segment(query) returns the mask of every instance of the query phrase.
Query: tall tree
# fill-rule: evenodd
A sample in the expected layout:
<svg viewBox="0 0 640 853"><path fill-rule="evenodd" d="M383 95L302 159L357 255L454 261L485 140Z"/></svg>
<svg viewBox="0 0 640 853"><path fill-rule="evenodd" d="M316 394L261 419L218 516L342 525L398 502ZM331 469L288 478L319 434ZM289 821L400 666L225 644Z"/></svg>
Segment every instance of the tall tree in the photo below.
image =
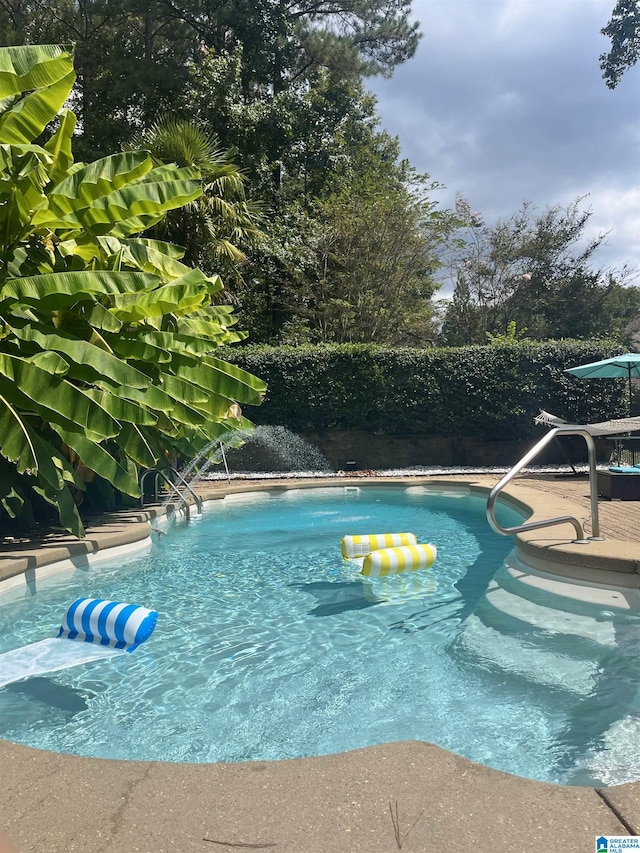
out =
<svg viewBox="0 0 640 853"><path fill-rule="evenodd" d="M93 156L118 148L131 137L133 130L147 127L162 113L172 109L186 81L188 60L199 62L209 48L220 55L242 50L240 83L245 103L293 90L307 88L318 69L330 69L337 79L354 79L364 74L388 74L415 52L419 38L418 24L410 21L411 0L359 0L290 3L283 0L212 0L204 5L194 0L31 0L0 0L0 44L59 42L76 44L78 79L76 90L83 156Z"/></svg>
<svg viewBox="0 0 640 853"><path fill-rule="evenodd" d="M282 224L272 235L263 255L254 258L251 294L272 318L271 336L293 342L376 342L389 344L424 345L434 341L432 296L438 285L435 274L440 265L441 247L457 223L451 212L439 210L431 195L437 187L426 175L417 175L407 162L398 160L398 143L385 133L371 132L367 143L350 158L348 145L344 145L344 156L336 168L330 188L325 186L325 194L314 202L289 208L277 218Z"/></svg>
<svg viewBox="0 0 640 853"><path fill-rule="evenodd" d="M611 40L611 47L609 52L600 56L600 64L607 86L612 89L616 87L627 70L635 65L640 57L640 2L636 0L617 0L612 13L611 19L601 32Z"/></svg>
<svg viewBox="0 0 640 853"><path fill-rule="evenodd" d="M238 51L222 56L210 53L192 67L193 81L184 105L184 114L194 115L209 132L220 134L225 146L235 147L243 153L243 162L254 186L258 185L271 203L268 237L251 251L238 313L244 325L252 330L252 338L273 341L284 335L287 340L362 340L373 332L400 340L407 329L406 318L412 311L416 329L431 324L435 233L443 233L445 217L427 197L434 186L426 176L416 176L407 163L399 161L399 142L380 130L375 99L358 80L339 80L324 69L315 73L313 87L293 89L246 103L242 98L241 55ZM395 323L380 323L385 312L381 307L386 285L389 299L395 302L396 283L404 282L404 306ZM362 308L366 300L380 317L370 328L363 320ZM360 309L337 311L358 290ZM391 242L391 233L406 236L404 246ZM276 189L271 176L277 167L281 179Z"/></svg>
<svg viewBox="0 0 640 853"><path fill-rule="evenodd" d="M357 155L360 148L369 145L379 123L376 98L366 90L360 78L345 79L325 69L316 69L302 85L292 86L277 93L266 89L245 95L242 81L243 49L237 48L234 52L219 54L209 50L199 62L190 64L190 82L179 110L181 115L196 118L207 131L218 138L223 148L238 150L254 191L277 206L292 201L310 202L333 191L337 172ZM394 142L390 140L388 157L397 160L397 150L393 150ZM279 178L275 186L273 178L276 169Z"/></svg>
<svg viewBox="0 0 640 853"><path fill-rule="evenodd" d="M73 95L73 108L78 117L74 146L79 157L91 159L119 149L135 130L149 126L158 114L170 109L186 80L186 65L197 47L193 30L186 22L177 18L170 6L161 0L2 0L0 6L0 45L48 43L74 44L77 79Z"/></svg>
<svg viewBox="0 0 640 853"><path fill-rule="evenodd" d="M383 344L423 346L434 342L432 297L438 286L433 274L439 265L434 236L433 204L422 201L403 188L382 187L372 192L357 191L333 196L319 206L320 237L315 247L316 275L303 290L290 291L294 314L307 320L314 340L322 342L374 342Z"/></svg>
<svg viewBox="0 0 640 853"><path fill-rule="evenodd" d="M586 239L585 232L592 212L581 207L582 198L567 206L554 205L539 214L528 202L515 214L490 226L485 225L477 215L472 214L465 200L459 200L459 212L468 222L466 243L454 253L450 266L455 279L454 297L447 310L441 338L445 344L485 343L488 335L503 334L512 320L533 339L584 338L620 333L622 325L632 319L635 299L623 300L625 317L620 316L622 281L605 270L592 266L593 256L604 240L604 235Z"/></svg>

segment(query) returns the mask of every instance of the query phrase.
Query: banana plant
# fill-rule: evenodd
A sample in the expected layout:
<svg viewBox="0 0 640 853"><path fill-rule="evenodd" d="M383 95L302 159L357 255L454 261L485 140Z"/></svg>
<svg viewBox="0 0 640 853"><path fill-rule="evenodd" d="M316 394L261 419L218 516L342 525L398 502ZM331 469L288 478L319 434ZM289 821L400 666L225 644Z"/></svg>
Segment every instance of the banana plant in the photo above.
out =
<svg viewBox="0 0 640 853"><path fill-rule="evenodd" d="M198 169L155 163L146 151L124 151L89 164L74 162L71 145L76 125L74 113L64 107L74 83L73 51L59 45L37 45L0 48L0 514L32 522L42 500L54 508L62 525L77 536L85 535L79 509L88 483L98 476L131 498L139 497L138 468L153 466L178 454L191 455L225 432L248 426L238 412L238 403L259 404L266 387L259 379L215 357L217 347L243 339L231 310L212 298L223 289L221 278L184 265L181 247L142 236L173 210L192 203L203 193ZM37 142L52 129L46 144Z"/></svg>

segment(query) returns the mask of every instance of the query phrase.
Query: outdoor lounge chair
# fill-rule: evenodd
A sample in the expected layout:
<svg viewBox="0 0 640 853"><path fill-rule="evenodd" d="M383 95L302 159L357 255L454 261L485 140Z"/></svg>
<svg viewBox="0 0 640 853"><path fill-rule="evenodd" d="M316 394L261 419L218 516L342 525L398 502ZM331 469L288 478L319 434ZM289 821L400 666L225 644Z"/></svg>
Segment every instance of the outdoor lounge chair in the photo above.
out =
<svg viewBox="0 0 640 853"><path fill-rule="evenodd" d="M615 465L604 471L597 471L597 487L598 495L609 500L617 499L622 500L640 500L640 466ZM626 439L630 433L640 431L640 418L628 418L583 425L571 424L543 410L533 421L537 424L542 424L550 427L571 426L584 430L594 437L606 437L622 441Z"/></svg>
<svg viewBox="0 0 640 853"><path fill-rule="evenodd" d="M542 424L551 427L571 427L584 430L595 437L606 436L610 437L619 436L636 431L640 431L640 417L619 419L589 424L577 424L568 422L549 413L541 409L539 415L534 418L534 424Z"/></svg>

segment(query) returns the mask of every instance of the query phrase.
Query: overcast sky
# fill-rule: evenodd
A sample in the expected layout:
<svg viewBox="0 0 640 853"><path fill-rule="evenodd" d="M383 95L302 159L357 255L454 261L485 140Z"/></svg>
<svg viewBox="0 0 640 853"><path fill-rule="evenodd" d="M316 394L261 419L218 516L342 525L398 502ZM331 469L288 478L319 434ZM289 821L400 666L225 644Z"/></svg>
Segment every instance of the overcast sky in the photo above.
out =
<svg viewBox="0 0 640 853"><path fill-rule="evenodd" d="M413 10L424 34L415 57L396 70L391 80L374 79L369 85L378 98L383 128L400 139L403 153L420 172L425 171L447 188L436 195L443 207L451 206L458 190L488 224L514 213L526 199L541 211L553 204L567 205L578 196L589 195L584 204L592 209L591 232L610 231L606 245L593 257L596 265L640 267L640 63L625 74L615 91L606 88L599 66L599 55L609 50L610 41L599 33L609 20L615 0L414 0Z"/></svg>

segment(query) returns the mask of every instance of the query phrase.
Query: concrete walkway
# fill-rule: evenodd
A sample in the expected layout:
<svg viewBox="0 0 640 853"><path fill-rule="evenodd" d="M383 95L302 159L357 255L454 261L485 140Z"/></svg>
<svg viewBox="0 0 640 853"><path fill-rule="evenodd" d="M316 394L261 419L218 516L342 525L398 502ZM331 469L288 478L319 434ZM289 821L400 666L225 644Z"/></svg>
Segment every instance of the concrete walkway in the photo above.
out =
<svg viewBox="0 0 640 853"><path fill-rule="evenodd" d="M534 782L489 769L420 741L388 744L334 756L283 761L204 765L106 761L49 753L0 741L0 825L21 851L105 853L182 853L266 849L279 853L380 853L445 850L507 853L548 850L582 853L594 851L598 835L640 835L640 783L602 789L557 786ZM601 503L601 527L612 543L640 561L640 503ZM541 505L563 503L589 510L588 483L580 479L522 478L516 482L522 493L539 495ZM18 565L31 572L43 553L63 553L71 543L59 540L44 543L14 543L0 555L0 569L5 577L14 576ZM149 522L138 514L124 515L117 520L122 535L147 534ZM103 529L97 524L89 530L89 550L100 546Z"/></svg>
<svg viewBox="0 0 640 853"><path fill-rule="evenodd" d="M625 501L600 499L598 505L601 530L609 538L627 542L640 543L640 501ZM585 526L590 531L589 511L591 507L588 476L568 477L552 477L548 475L519 477L515 482L519 485L526 485L548 494L552 494L582 507Z"/></svg>

